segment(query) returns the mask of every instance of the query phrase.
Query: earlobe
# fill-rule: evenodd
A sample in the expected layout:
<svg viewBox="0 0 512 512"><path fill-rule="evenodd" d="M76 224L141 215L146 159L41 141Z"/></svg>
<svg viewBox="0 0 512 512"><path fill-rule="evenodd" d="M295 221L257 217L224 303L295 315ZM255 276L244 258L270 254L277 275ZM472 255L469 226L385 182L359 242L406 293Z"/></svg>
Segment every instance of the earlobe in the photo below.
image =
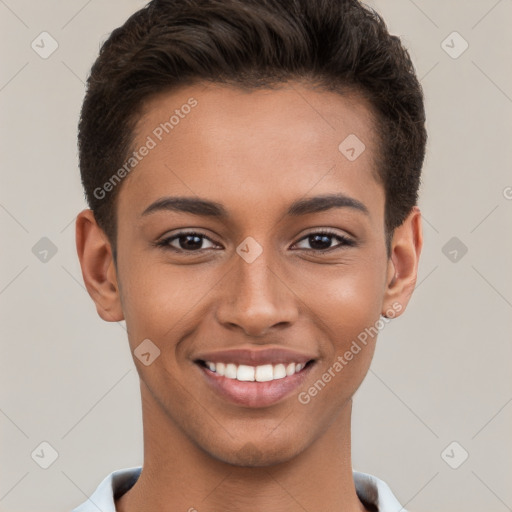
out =
<svg viewBox="0 0 512 512"><path fill-rule="evenodd" d="M76 246L85 285L88 292L95 303L98 314L103 320L111 322L119 321L124 319L121 303L116 271L110 243L104 232L97 224L92 210L86 209L79 213L76 219Z"/></svg>
<svg viewBox="0 0 512 512"><path fill-rule="evenodd" d="M392 242L391 255L388 264L388 281L384 295L382 315L389 318L387 312L392 311L394 316L399 316L405 309L413 293L416 283L420 255L423 243L421 221L421 212L416 205L401 225L395 229Z"/></svg>

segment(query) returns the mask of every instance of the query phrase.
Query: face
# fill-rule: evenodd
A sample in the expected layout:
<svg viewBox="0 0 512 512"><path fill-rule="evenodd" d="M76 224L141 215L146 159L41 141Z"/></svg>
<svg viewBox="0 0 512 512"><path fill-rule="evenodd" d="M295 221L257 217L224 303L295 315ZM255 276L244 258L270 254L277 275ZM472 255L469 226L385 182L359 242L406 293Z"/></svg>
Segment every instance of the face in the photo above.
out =
<svg viewBox="0 0 512 512"><path fill-rule="evenodd" d="M405 308L415 275L415 261L404 264L410 287L396 288L396 270L401 254L387 258L384 225L385 190L375 178L377 142L369 106L357 95L343 96L292 83L275 90L246 91L216 84L191 86L151 99L137 127L135 148L149 147L122 184L117 206L118 230L114 293L101 299L110 303L109 314L125 319L132 353L147 352L145 365L134 355L145 403L153 429L180 431L194 444L218 460L241 465L265 465L289 460L315 442L347 408L369 368L376 341L374 334L361 343L361 334L381 323L380 315L388 310L397 315ZM222 374L228 363L240 380ZM98 306L98 312L107 320L113 319ZM267 382L243 380L259 377ZM175 119L164 125L176 110Z"/></svg>

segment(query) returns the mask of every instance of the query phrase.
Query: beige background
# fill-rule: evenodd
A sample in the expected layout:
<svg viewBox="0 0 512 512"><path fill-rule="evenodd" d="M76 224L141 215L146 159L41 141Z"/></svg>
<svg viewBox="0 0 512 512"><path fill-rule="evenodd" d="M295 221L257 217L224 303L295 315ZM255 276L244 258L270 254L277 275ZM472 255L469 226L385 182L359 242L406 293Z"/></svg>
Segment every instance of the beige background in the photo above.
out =
<svg viewBox="0 0 512 512"><path fill-rule="evenodd" d="M512 317L512 184L511 161L512 123L512 0L447 1L375 0L369 3L385 16L392 33L401 36L412 55L426 94L429 140L420 205L424 214L425 243L417 289L405 315L389 324L381 334L371 372L357 394L354 410L353 467L385 479L407 510L421 512L434 511L497 512L512 510L512 418L511 339ZM84 289L74 243L74 217L85 206L77 169L76 128L86 77L104 38L145 2L132 0L77 0L59 1L0 0L1 66L0 74L1 156L0 227L1 231L0 310L1 355L0 369L0 512L68 511L87 499L102 479L112 470L142 464L142 432L137 374L129 352L123 323L104 323L97 315L92 301ZM42 59L30 46L42 31L48 31L60 46L48 59ZM455 30L470 44L465 52L453 59L441 44ZM45 440L59 455L48 469L41 468L31 456ZM44 263L32 251L43 236L51 240L57 252ZM451 35L444 46L453 54L462 48L463 41ZM461 463L465 450L470 456L456 470L449 466ZM444 246L455 236L454 246ZM462 255L461 243L469 250Z"/></svg>

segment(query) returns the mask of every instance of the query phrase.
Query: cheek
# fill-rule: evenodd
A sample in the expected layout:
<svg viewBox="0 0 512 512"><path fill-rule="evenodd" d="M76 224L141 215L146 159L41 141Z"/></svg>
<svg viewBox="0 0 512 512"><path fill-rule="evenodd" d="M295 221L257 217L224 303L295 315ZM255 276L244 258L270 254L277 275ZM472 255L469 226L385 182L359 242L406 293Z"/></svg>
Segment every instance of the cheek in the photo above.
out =
<svg viewBox="0 0 512 512"><path fill-rule="evenodd" d="M149 262L140 257L126 262L121 275L122 283L122 297L123 309L131 343L135 345L145 338L153 339L158 343L170 343L173 339L172 334L183 330L190 316L194 318L218 279L211 275L211 270L205 269L201 270L197 266L192 272L191 267L174 267L156 261Z"/></svg>
<svg viewBox="0 0 512 512"><path fill-rule="evenodd" d="M311 313L319 326L320 343L322 358L314 383L299 396L299 402L310 408L313 417L330 421L329 416L335 411L339 411L353 395L362 382L368 371L373 357L378 331L382 299L382 275L378 265L367 265L356 271L354 267L350 271L336 270L329 278L315 281L323 286L317 288L314 294L310 293L308 304Z"/></svg>
<svg viewBox="0 0 512 512"><path fill-rule="evenodd" d="M379 318L382 299L380 288L370 276L368 271L368 275L355 276L342 280L339 287L330 287L330 305L326 307L326 320L334 332L340 350L344 350L344 346L359 335L366 328L374 323Z"/></svg>
<svg viewBox="0 0 512 512"><path fill-rule="evenodd" d="M385 279L385 265L375 260L371 261L347 262L346 264L302 272L296 284L302 290L300 294L310 313L316 319L319 324L320 331L326 334L339 350L344 350L344 345L348 343L367 327L374 324L380 316L384 289L382 284Z"/></svg>

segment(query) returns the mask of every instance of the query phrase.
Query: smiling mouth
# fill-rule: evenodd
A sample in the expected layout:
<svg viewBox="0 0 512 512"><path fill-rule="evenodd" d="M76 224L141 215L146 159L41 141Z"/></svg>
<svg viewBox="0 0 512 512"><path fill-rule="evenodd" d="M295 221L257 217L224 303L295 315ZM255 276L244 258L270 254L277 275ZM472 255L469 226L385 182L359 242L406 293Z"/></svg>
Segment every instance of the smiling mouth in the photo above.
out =
<svg viewBox="0 0 512 512"><path fill-rule="evenodd" d="M197 363L219 377L225 377L225 378L242 382L266 382L278 380L290 377L301 372L307 367L313 365L314 361L313 359L303 363L295 362L271 364L266 364L255 366L241 364L217 362L198 360Z"/></svg>
<svg viewBox="0 0 512 512"><path fill-rule="evenodd" d="M195 361L197 367L203 375L204 381L211 390L218 396L232 404L243 407L254 408L270 407L289 397L303 385L314 367L317 360L303 358L303 362L296 362L290 361L272 364L268 363L255 366L230 362L211 361L199 359Z"/></svg>

